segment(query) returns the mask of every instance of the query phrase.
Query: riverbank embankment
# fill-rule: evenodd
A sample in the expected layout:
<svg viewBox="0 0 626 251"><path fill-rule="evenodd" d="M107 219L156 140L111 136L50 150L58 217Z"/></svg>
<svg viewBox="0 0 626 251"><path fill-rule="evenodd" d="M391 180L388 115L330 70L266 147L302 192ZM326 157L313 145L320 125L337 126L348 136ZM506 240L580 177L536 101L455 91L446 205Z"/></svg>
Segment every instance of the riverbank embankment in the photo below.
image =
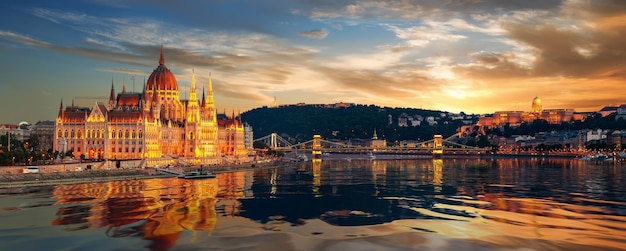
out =
<svg viewBox="0 0 626 251"><path fill-rule="evenodd" d="M48 186L66 184L75 184L95 182L103 182L121 180L160 178L175 177L175 175L159 172L158 169L150 168L133 168L127 169L121 168L94 170L86 170L78 172L35 173L4 174L0 175L0 189L9 188ZM233 172L261 168L266 168L279 167L285 164L284 162L271 161L263 163L247 163L228 165L211 165L203 166L204 170L209 170L215 173ZM199 167L172 167L171 170L178 172L185 172L193 170Z"/></svg>

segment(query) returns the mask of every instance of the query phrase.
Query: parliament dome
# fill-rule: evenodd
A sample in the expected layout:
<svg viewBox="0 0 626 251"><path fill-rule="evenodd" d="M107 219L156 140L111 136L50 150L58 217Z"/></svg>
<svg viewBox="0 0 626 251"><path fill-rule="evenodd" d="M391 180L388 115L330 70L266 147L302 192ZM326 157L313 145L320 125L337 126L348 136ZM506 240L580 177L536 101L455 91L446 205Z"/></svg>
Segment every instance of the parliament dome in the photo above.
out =
<svg viewBox="0 0 626 251"><path fill-rule="evenodd" d="M177 82L174 76L169 69L165 66L165 62L163 52L163 48L161 45L161 50L160 55L159 64L149 77L146 83L146 90L152 90L156 87L157 90L178 90Z"/></svg>

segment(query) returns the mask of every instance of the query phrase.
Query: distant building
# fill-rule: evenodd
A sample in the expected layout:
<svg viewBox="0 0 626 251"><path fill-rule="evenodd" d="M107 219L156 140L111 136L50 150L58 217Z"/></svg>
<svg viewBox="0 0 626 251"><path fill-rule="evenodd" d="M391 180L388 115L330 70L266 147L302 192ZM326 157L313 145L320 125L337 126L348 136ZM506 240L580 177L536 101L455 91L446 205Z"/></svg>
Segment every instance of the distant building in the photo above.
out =
<svg viewBox="0 0 626 251"><path fill-rule="evenodd" d="M374 148L382 148L386 147L386 140L382 139L378 139L377 132L376 134L376 130L374 130L374 132L370 142L369 147Z"/></svg>
<svg viewBox="0 0 626 251"><path fill-rule="evenodd" d="M626 120L626 104L623 104L619 106L616 111L617 112L616 119L616 120L621 119L622 119Z"/></svg>
<svg viewBox="0 0 626 251"><path fill-rule="evenodd" d="M244 145L246 149L248 149L249 152L253 151L253 144L254 140L253 127L249 124L246 122L244 122Z"/></svg>
<svg viewBox="0 0 626 251"><path fill-rule="evenodd" d="M487 128L492 128L502 126L507 124L511 126L518 126L522 123L531 123L536 120L540 119L545 120L549 123L556 124L564 122L579 121L584 119L587 113L577 113L572 109L543 109L541 101L538 97L535 97L532 102L530 112L518 111L497 111L492 115L484 116L479 118L478 124Z"/></svg>
<svg viewBox="0 0 626 251"><path fill-rule="evenodd" d="M599 111L597 112L600 113L602 117L605 117L609 115L617 112L618 108L617 106L605 106Z"/></svg>
<svg viewBox="0 0 626 251"><path fill-rule="evenodd" d="M22 142L29 139L31 133L30 129L31 129L29 124L25 122L21 122L20 124L0 124L0 135L5 135L10 134L12 139Z"/></svg>
<svg viewBox="0 0 626 251"><path fill-rule="evenodd" d="M53 148L53 142L55 125L55 121L51 121L47 120L48 121L40 121L35 124L32 129L31 137L36 136L39 141L39 145L37 150L42 151L46 151Z"/></svg>

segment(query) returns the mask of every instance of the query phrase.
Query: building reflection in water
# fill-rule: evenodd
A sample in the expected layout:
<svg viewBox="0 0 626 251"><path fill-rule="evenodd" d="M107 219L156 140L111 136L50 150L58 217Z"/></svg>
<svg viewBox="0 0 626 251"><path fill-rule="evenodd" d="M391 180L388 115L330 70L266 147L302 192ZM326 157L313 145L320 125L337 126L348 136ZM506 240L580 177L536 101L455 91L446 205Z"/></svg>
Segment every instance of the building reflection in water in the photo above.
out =
<svg viewBox="0 0 626 251"><path fill-rule="evenodd" d="M57 218L51 224L66 226L68 230L77 230L87 228L107 228L106 234L111 237L139 236L151 242L148 248L157 250L166 249L174 245L183 230L193 231L195 236L196 231L208 232L214 228L217 220L215 207L218 190L218 179L189 180L174 178L159 179L131 180L86 184L60 185L54 188L53 198L57 200L56 204L61 206L57 212Z"/></svg>
<svg viewBox="0 0 626 251"><path fill-rule="evenodd" d="M599 166L573 159L434 159L395 161L368 160L362 161L313 161L280 168L266 168L219 174L217 179L192 181L179 179L134 180L93 184L56 186L53 197L59 201L58 217L52 224L64 226L69 230L89 228L108 228L106 232L110 237L138 236L151 241L150 249L167 248L182 240L181 233L187 231L197 234L214 230L217 216L226 226L229 218L241 217L251 220L269 230L280 230L282 226L296 226L307 224L309 219L319 219L331 225L341 226L372 225L401 220L410 220L418 231L434 232L449 236L470 235L477 239L495 233L523 233L525 238L545 238L578 240L580 236L594 236L601 230L604 236L622 236L626 227L624 178L626 169ZM590 243L595 240L583 240Z"/></svg>

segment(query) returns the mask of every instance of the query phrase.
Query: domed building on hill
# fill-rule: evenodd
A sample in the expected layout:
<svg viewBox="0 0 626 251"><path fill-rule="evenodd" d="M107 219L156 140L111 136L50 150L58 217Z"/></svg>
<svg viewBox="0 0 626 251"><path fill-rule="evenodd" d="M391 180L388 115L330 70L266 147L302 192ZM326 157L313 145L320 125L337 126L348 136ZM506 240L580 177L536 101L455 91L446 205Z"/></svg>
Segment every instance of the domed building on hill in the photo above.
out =
<svg viewBox="0 0 626 251"><path fill-rule="evenodd" d="M208 80L206 97L204 91L200 101L196 89L195 75L192 76L188 99L183 101L179 97L179 88L175 77L166 66L162 46L159 64L148 78L140 93L126 91L125 84L120 93L116 93L112 81L108 104L97 103L91 108L82 108L72 105L64 108L62 101L55 123L54 150L64 153L72 150L75 157L83 156L88 159L100 159L119 160L140 159L145 160L145 166L151 166L173 164L216 164L228 162L247 162L247 151L244 145L244 132L243 123L233 115L228 121L218 122L214 101L211 77ZM219 138L228 138L228 142L220 142Z"/></svg>
<svg viewBox="0 0 626 251"><path fill-rule="evenodd" d="M537 96L533 99L531 109L531 113L541 113L542 111L542 106L541 101Z"/></svg>
<svg viewBox="0 0 626 251"><path fill-rule="evenodd" d="M539 119L544 120L551 124L556 124L564 122L584 120L585 114L576 112L572 109L543 109L541 100L536 96L532 101L530 112L518 111L497 111L492 115L480 117L477 125L488 128L493 128L506 125L514 126L518 126L522 123L531 123L534 121Z"/></svg>

